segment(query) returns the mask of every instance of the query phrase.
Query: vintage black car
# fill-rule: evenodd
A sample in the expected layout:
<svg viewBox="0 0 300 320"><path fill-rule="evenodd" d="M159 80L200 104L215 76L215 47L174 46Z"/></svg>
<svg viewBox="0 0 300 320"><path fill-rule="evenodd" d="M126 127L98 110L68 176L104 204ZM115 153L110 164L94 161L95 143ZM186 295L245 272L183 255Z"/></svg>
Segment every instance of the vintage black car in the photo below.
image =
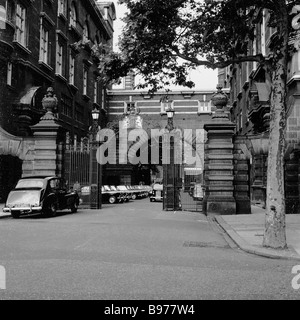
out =
<svg viewBox="0 0 300 320"><path fill-rule="evenodd" d="M80 201L79 197L76 191L68 190L64 181L64 180L58 177L33 176L20 179L13 190L9 194L3 211L11 214L13 218L18 218L23 214L41 213L46 216L55 216L58 209L59 210L70 209L72 213L78 212L77 211Z"/></svg>

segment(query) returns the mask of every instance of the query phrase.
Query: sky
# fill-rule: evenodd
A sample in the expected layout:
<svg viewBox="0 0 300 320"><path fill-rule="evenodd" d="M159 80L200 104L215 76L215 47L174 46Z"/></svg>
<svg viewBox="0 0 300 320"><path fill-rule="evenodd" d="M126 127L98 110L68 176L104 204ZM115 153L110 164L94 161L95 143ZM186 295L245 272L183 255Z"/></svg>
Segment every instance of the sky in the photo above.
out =
<svg viewBox="0 0 300 320"><path fill-rule="evenodd" d="M195 83L195 87L192 89L199 90L215 90L218 82L217 77L217 70L213 70L202 67L198 67L197 69L192 71L190 78ZM124 15L126 11L126 6L118 4L118 0L111 0L114 2L116 9L116 13L117 19L114 23L114 50L118 51L117 50L117 42L118 38L121 33L123 24L121 20ZM189 88L175 87L181 89L187 89Z"/></svg>

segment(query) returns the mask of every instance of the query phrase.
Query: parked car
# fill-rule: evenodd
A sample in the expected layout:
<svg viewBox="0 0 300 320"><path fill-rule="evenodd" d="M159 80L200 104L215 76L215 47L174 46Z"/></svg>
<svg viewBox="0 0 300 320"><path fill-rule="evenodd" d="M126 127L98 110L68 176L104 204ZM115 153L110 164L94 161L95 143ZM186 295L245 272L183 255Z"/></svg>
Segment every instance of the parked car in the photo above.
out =
<svg viewBox="0 0 300 320"><path fill-rule="evenodd" d="M132 199L133 193L131 189L124 185L118 185L120 186L116 186L117 190L121 192L122 193L124 197L124 201L128 202L128 201Z"/></svg>
<svg viewBox="0 0 300 320"><path fill-rule="evenodd" d="M131 193L131 198L132 200L136 200L136 199L140 198L140 189L139 189L135 186L126 186L128 190L129 189Z"/></svg>
<svg viewBox="0 0 300 320"><path fill-rule="evenodd" d="M125 197L123 192L121 192L114 186L103 185L101 190L102 192L102 202L108 202L111 204L113 204L117 202L123 202Z"/></svg>
<svg viewBox="0 0 300 320"><path fill-rule="evenodd" d="M20 179L13 190L9 194L3 211L11 214L13 218L18 218L23 214L42 213L47 216L55 216L58 209L59 210L70 209L72 213L76 213L80 202L78 194L76 191L67 190L66 184L62 178L56 177L33 176Z"/></svg>
<svg viewBox="0 0 300 320"><path fill-rule="evenodd" d="M137 198L141 199L144 198L148 197L149 193L149 191L146 187L148 186L140 185L135 185L134 187L136 191Z"/></svg>
<svg viewBox="0 0 300 320"><path fill-rule="evenodd" d="M150 186L144 185L140 185L138 186L141 191L141 197L143 198L147 198L149 195L150 189L152 189L148 187Z"/></svg>
<svg viewBox="0 0 300 320"><path fill-rule="evenodd" d="M203 200L203 189L201 184L198 183L191 186L189 194L191 195L189 196L192 196L194 200L199 200L197 201Z"/></svg>
<svg viewBox="0 0 300 320"><path fill-rule="evenodd" d="M163 201L163 185L157 183L152 186L152 191L150 193L150 202Z"/></svg>

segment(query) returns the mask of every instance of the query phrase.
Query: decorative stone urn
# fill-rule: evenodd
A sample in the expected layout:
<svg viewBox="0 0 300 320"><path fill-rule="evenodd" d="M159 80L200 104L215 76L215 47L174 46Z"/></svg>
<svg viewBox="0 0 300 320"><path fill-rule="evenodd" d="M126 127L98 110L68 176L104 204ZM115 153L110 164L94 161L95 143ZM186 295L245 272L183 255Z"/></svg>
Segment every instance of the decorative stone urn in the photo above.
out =
<svg viewBox="0 0 300 320"><path fill-rule="evenodd" d="M228 97L222 90L222 86L218 84L217 89L218 91L212 95L212 102L216 108L216 111L212 117L214 119L228 119L228 115L224 112L224 107L226 107L228 102Z"/></svg>
<svg viewBox="0 0 300 320"><path fill-rule="evenodd" d="M58 101L54 93L54 89L51 87L50 86L47 90L47 93L43 99L42 102L43 109L46 110L46 114L40 119L42 120L49 120L55 118L54 113L58 112L57 111Z"/></svg>

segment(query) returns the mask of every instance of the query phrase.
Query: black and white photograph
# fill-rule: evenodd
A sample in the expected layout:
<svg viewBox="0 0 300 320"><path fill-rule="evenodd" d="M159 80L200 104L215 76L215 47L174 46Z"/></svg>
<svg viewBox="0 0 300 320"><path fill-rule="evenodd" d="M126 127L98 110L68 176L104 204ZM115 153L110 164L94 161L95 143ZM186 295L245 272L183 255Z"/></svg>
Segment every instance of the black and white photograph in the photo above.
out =
<svg viewBox="0 0 300 320"><path fill-rule="evenodd" d="M203 301L300 300L300 0L0 0L0 301L23 300L98 301L97 314L106 319L114 316L146 319L158 316L199 318L203 313Z"/></svg>

